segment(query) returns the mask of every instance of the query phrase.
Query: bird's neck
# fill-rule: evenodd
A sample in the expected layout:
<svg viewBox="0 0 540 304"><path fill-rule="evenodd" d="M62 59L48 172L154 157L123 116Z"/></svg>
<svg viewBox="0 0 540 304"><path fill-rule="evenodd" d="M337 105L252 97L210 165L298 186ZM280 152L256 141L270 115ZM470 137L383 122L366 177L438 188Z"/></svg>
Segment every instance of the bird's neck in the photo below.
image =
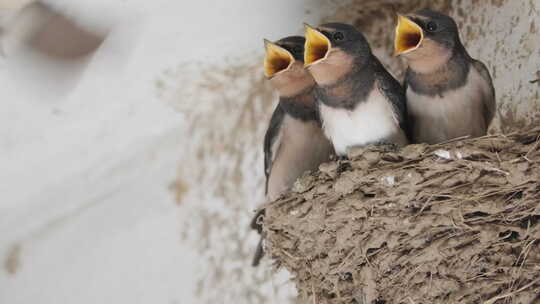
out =
<svg viewBox="0 0 540 304"><path fill-rule="evenodd" d="M375 75L380 67L379 62L376 57L370 57L370 59L359 62L355 62L352 69L340 79L330 84L317 87L317 93L318 99L326 105L333 107L343 108L351 110L355 108L358 103L367 99L373 87L375 79Z"/></svg>
<svg viewBox="0 0 540 304"><path fill-rule="evenodd" d="M463 57L469 57L465 49L459 40L455 41L452 45L442 43L426 38L418 49L404 55L407 61L409 68L416 73L421 74L431 74L445 68L446 65L450 64L454 61L459 60Z"/></svg>
<svg viewBox="0 0 540 304"><path fill-rule="evenodd" d="M430 74L439 70L444 66L448 64L452 57L452 50L446 49L441 48L427 54L418 54L418 56L415 54L407 58L408 64L410 69L416 73L423 74Z"/></svg>
<svg viewBox="0 0 540 304"><path fill-rule="evenodd" d="M318 111L314 94L314 86L306 89L302 92L296 96L286 97L280 96L280 105L284 111L293 117L299 119L303 121L319 121Z"/></svg>
<svg viewBox="0 0 540 304"><path fill-rule="evenodd" d="M350 73L351 73L355 66L355 58L340 49L336 49L330 51L330 52L325 59L318 62L309 67L309 71L319 86L323 86L332 85L340 81Z"/></svg>
<svg viewBox="0 0 540 304"><path fill-rule="evenodd" d="M311 89L315 85L315 81L311 75L304 70L303 64L299 62L295 62L288 70L282 73L277 75L270 80L271 85L276 89L280 96L280 97L289 98L295 97L301 95L305 91Z"/></svg>
<svg viewBox="0 0 540 304"><path fill-rule="evenodd" d="M442 95L445 91L455 89L460 87L466 83L467 78L470 68L470 58L464 48L456 48L451 51L449 56L432 56L438 58L425 58L425 62L421 64L414 64L409 60L409 68L406 74L406 81L415 92L430 95Z"/></svg>
<svg viewBox="0 0 540 304"><path fill-rule="evenodd" d="M314 86L314 81L307 77L303 77L299 78L288 78L288 81L280 83L279 85L274 85L280 96L284 98L292 98L296 97L300 95L306 90L308 90Z"/></svg>

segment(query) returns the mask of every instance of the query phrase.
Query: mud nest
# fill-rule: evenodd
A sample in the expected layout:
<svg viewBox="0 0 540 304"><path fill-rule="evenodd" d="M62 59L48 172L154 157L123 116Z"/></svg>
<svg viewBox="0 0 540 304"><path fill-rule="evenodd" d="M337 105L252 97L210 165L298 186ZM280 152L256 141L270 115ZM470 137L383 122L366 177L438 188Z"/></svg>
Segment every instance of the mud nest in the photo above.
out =
<svg viewBox="0 0 540 304"><path fill-rule="evenodd" d="M319 171L300 178L291 193L266 206L264 225L267 252L277 267L284 267L291 272L301 300L306 303L486 303L540 303L540 128L524 132L456 141L438 145L410 145L399 151L373 147L351 151L348 160L322 164Z"/></svg>

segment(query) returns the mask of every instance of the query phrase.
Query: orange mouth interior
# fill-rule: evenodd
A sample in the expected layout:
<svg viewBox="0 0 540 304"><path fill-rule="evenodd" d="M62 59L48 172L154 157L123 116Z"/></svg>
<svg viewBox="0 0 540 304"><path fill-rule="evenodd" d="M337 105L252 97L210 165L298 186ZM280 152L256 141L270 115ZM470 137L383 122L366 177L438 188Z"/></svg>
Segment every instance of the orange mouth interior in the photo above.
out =
<svg viewBox="0 0 540 304"><path fill-rule="evenodd" d="M305 35L306 39L305 46L304 58L305 66L309 66L318 62L325 58L328 54L331 47L330 40L323 34L317 30L308 25L306 25Z"/></svg>
<svg viewBox="0 0 540 304"><path fill-rule="evenodd" d="M264 63L264 70L266 77L270 78L283 71L287 70L291 66L294 61L294 58L292 54L284 48L269 41L265 40L265 44L266 52Z"/></svg>
<svg viewBox="0 0 540 304"><path fill-rule="evenodd" d="M424 38L424 34L422 28L417 24L410 19L404 16L400 15L398 17L398 23L396 27L396 31L394 47L395 47L394 51L395 55L405 54L414 50L418 48L421 44Z"/></svg>

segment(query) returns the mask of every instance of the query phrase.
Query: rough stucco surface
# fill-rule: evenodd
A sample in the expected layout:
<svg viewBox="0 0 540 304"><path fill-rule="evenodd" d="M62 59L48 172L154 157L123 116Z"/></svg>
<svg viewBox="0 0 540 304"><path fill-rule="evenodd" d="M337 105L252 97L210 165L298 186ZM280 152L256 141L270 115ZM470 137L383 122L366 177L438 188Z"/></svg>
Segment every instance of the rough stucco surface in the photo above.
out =
<svg viewBox="0 0 540 304"><path fill-rule="evenodd" d="M182 164L178 168L178 179L171 188L177 193L180 210L185 202L201 202L198 207L186 209L191 216L202 219L201 224L182 223L183 238L198 248L201 258L211 266L194 277L199 281L201 302L230 301L241 298L253 303L284 301L294 293L286 282L288 275L274 276L267 265L254 270L249 265L257 240L255 234L247 229L253 208L262 203L263 178L261 144L265 129L276 99L263 79L260 64L262 54L255 54L251 60L230 64L230 69L217 71L209 67L203 79L194 85L192 92L176 91L174 83L182 83L183 67L164 73L164 78L157 82L167 101L182 111L195 108L189 105L194 96L204 96L209 102L197 106L197 112L190 113L191 129L181 136L196 138L202 144L189 147L192 157L183 161L212 165L201 169ZM504 132L531 117L539 101L539 83L531 84L540 69L540 34L540 1L387 1L328 1L313 10L324 16L323 21L337 21L353 23L363 30L382 61L396 77L401 78L403 64L400 59L391 56L394 20L394 12L407 12L427 7L441 10L453 16L459 24L463 42L472 56L485 62L494 78L500 109L495 128L502 120ZM261 292L262 285L270 288L271 292ZM304 20L299 20L298 34ZM216 211L223 207L227 212ZM226 83L235 83L231 88Z"/></svg>
<svg viewBox="0 0 540 304"><path fill-rule="evenodd" d="M190 127L182 136L189 137L202 144L186 147L194 158L185 161L201 163L216 163L215 168L199 168L187 165L178 168L179 178L173 188L177 195L177 201L182 209L184 202L199 202L196 207L189 211L189 217L196 217L200 221L186 222L182 223L182 238L196 248L204 262L207 270L193 276L198 283L198 295L201 299L201 303L232 303L237 299L242 299L239 303L259 303L272 302L267 293L261 291L261 286L273 282L274 278L264 269L251 269L249 263L254 245L250 240L251 235L248 230L251 212L257 204L262 202L263 182L259 171L262 160L259 146L265 130L265 125L259 122L267 120L272 107L274 97L262 76L262 70L253 62L228 69L214 70L201 78L200 82L196 84L196 93L214 104L209 108L193 107L185 103L176 103L172 100L173 105L190 116L192 120ZM292 293L292 289L280 290L275 286L271 292L282 301ZM172 78L176 81L179 73L172 72ZM178 69L184 71L190 68L185 66Z"/></svg>

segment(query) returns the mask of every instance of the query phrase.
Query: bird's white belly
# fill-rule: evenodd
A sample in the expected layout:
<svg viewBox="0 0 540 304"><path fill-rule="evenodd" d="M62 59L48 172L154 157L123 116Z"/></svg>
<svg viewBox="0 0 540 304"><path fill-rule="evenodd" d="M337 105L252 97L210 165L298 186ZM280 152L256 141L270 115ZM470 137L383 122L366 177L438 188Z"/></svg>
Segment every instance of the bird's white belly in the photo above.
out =
<svg viewBox="0 0 540 304"><path fill-rule="evenodd" d="M399 127L391 105L375 90L365 102L359 103L354 110L350 111L342 108L333 108L320 103L320 110L324 131L326 135L333 143L336 153L340 155L345 155L348 147L361 146L383 140L391 136L397 132Z"/></svg>

